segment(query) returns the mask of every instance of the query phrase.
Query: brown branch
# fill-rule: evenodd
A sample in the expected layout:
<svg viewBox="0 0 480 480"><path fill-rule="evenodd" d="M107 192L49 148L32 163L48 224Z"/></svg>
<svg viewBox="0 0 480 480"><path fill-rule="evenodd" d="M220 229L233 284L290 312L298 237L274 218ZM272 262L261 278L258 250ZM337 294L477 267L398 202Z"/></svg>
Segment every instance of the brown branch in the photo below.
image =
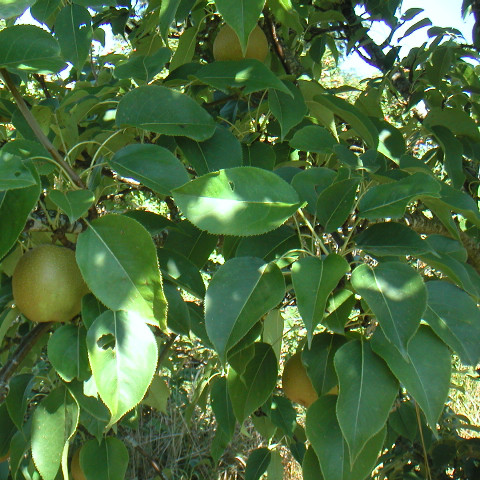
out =
<svg viewBox="0 0 480 480"><path fill-rule="evenodd" d="M0 404L4 401L9 391L8 382L18 367L41 337L47 332L53 323L54 322L48 322L46 323L40 323L33 328L29 333L25 335L14 353L7 361L0 371Z"/></svg>
<svg viewBox="0 0 480 480"><path fill-rule="evenodd" d="M4 68L0 68L0 73L6 86L7 86L15 100L17 106L25 119L37 138L52 156L52 157L57 163L68 175L73 182L79 187L86 190L85 184L73 169L65 160L43 132L37 121L29 109L19 92L8 71Z"/></svg>

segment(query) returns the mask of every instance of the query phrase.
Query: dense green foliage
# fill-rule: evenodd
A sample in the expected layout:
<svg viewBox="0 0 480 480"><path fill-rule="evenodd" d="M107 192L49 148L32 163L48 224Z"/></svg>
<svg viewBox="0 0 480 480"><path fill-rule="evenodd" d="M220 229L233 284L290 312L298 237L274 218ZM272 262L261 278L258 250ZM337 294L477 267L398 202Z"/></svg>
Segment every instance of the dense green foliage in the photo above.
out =
<svg viewBox="0 0 480 480"><path fill-rule="evenodd" d="M418 7L400 14L401 0L75 0L0 1L0 197L0 458L10 452L10 459L0 464L0 479L66 479L74 446L83 444L79 459L87 480L123 480L128 467L128 451L121 437L131 418L144 409L163 408L168 392L159 374L173 344L186 337L208 354L208 375L191 402L212 407L218 425L209 460L217 463L239 424L252 421L264 438L264 445L249 454L245 479L278 479L279 447L285 444L302 467L304 479L359 480L375 475L385 479L468 479L479 475L480 446L457 430L470 425L447 407L453 359L474 368L480 360L480 255L479 248L480 86L478 62L480 21L479 2L463 1L463 13L475 15L474 43L470 46L456 29L434 27ZM56 243L74 249L79 269L90 291L82 300L81 314L65 324L33 324L14 306L10 276L23 251L43 243ZM212 44L223 21L235 30L245 50L249 34L258 23L267 35L270 51L266 60L213 61ZM280 378L286 352L298 347L318 397L304 416L281 392ZM356 49L379 73L352 86L329 82L327 66ZM428 27L429 40L400 59L393 39ZM283 344L286 306L296 307L303 325L289 345ZM146 195L156 204L155 209L127 209L132 193ZM376 22L385 22L392 32L381 45L374 42L369 31ZM32 16L46 27L14 24L29 6ZM114 47L106 31L123 37Z"/></svg>

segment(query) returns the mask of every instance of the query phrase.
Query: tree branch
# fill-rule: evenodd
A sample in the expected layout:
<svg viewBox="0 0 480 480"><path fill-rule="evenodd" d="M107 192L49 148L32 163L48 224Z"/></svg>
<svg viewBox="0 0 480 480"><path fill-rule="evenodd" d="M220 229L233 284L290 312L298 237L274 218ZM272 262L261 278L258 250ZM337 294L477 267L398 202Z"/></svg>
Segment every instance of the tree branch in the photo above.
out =
<svg viewBox="0 0 480 480"><path fill-rule="evenodd" d="M80 188L85 189L87 188L79 176L73 169L64 159L58 151L42 131L37 121L30 111L23 98L20 94L9 73L5 68L0 68L0 73L6 86L8 87L20 111L40 142L52 156L52 157L57 163L67 174L70 178L72 182Z"/></svg>
<svg viewBox="0 0 480 480"><path fill-rule="evenodd" d="M9 388L8 384L10 379L18 367L41 337L47 332L53 323L54 322L49 322L45 323L40 323L33 328L28 334L24 336L20 344L12 356L7 361L0 371L0 404L4 401L8 394Z"/></svg>

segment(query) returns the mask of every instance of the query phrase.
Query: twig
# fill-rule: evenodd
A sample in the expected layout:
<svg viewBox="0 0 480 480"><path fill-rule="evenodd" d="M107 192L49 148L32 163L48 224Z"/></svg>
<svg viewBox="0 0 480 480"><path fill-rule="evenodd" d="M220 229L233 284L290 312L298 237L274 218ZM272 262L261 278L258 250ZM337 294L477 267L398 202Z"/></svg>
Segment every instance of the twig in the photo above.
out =
<svg viewBox="0 0 480 480"><path fill-rule="evenodd" d="M49 329L54 322L48 322L46 323L40 323L33 328L29 333L25 335L14 353L7 361L0 371L0 404L4 401L9 392L8 382L18 367L25 358L36 343Z"/></svg>
<svg viewBox="0 0 480 480"><path fill-rule="evenodd" d="M42 131L37 121L30 111L23 98L20 94L9 73L5 68L0 68L0 73L6 86L8 87L20 111L38 139L51 155L57 163L67 174L70 178L72 182L80 188L86 189L85 184L71 166L66 162L58 151Z"/></svg>

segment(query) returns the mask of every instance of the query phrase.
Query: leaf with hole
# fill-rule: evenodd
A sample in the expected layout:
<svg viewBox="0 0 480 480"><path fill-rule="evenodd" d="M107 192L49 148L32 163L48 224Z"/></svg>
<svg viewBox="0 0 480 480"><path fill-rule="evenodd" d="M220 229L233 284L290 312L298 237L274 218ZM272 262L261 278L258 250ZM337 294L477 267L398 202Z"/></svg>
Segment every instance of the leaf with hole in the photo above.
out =
<svg viewBox="0 0 480 480"><path fill-rule="evenodd" d="M101 398L111 412L110 427L142 400L153 378L157 363L157 344L154 336L148 325L144 323L142 319L130 312L121 311L115 312L107 311L98 317L89 329L87 335L87 345L90 363L99 394Z"/></svg>

